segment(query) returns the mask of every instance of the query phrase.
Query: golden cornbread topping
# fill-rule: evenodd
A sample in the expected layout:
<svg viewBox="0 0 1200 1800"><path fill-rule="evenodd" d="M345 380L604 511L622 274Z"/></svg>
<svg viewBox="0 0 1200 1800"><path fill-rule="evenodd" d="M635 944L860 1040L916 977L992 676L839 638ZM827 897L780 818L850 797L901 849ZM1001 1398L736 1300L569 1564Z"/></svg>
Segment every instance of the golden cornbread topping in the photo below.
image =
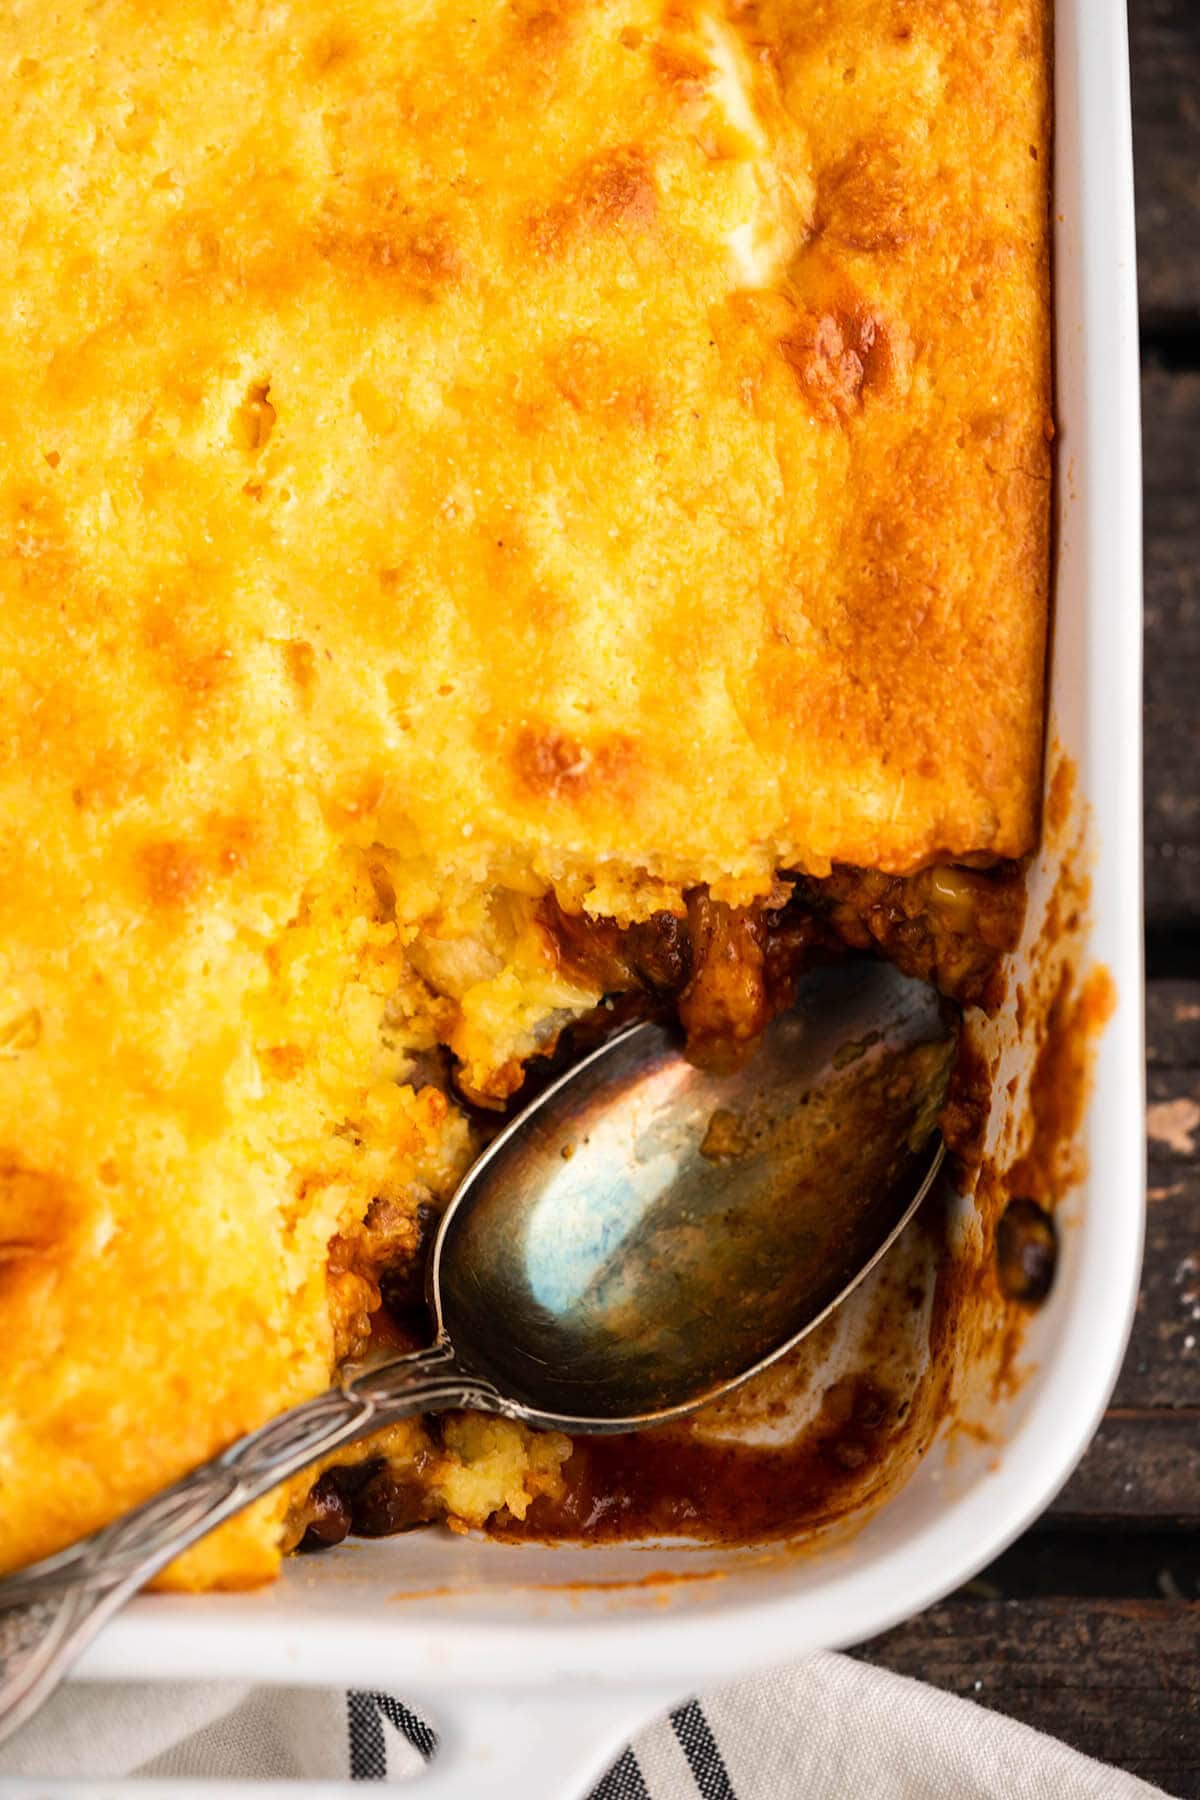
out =
<svg viewBox="0 0 1200 1800"><path fill-rule="evenodd" d="M545 911L684 919L694 889L735 906L784 902L779 871L822 880L836 864L901 876L943 859L1022 857L1035 841L1047 574L1046 68L1043 0L865 0L663 5L661 0L297 4L176 0L168 20L142 0L22 0L0 17L0 195L0 1321L0 1564L13 1567L96 1525L273 1412L322 1386L380 1304L364 1231L412 1259L418 1208L441 1203L471 1154L470 1128L447 1088L447 1047L461 1092L494 1103L517 1089L524 1063L601 996L602 976L562 956ZM436 1512L473 1523L549 1490L566 1447L497 1425L485 1444L452 1432L420 1449ZM286 1494L202 1544L176 1573L190 1583L258 1579L275 1566Z"/></svg>

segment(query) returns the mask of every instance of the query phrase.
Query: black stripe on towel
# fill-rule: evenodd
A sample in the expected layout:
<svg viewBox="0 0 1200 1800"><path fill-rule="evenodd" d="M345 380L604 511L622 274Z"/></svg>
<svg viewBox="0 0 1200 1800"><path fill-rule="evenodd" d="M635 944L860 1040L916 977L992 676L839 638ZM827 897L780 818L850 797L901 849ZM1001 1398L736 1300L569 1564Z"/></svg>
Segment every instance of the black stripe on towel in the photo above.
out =
<svg viewBox="0 0 1200 1800"><path fill-rule="evenodd" d="M701 1800L738 1800L706 1717L699 1703L693 1700L671 1712L670 1721L686 1759Z"/></svg>
<svg viewBox="0 0 1200 1800"><path fill-rule="evenodd" d="M648 1792L640 1767L632 1750L627 1747L593 1790L587 1800L649 1800Z"/></svg>
<svg viewBox="0 0 1200 1800"><path fill-rule="evenodd" d="M387 1772L386 1748L382 1723L374 1694L350 1690L347 1694L347 1720L349 1743L350 1776L352 1780L385 1780Z"/></svg>
<svg viewBox="0 0 1200 1800"><path fill-rule="evenodd" d="M385 1717L427 1761L435 1754L438 1743L436 1734L429 1725L394 1696L380 1691L348 1691L347 1710L351 1780L385 1780L388 1774L386 1740L382 1722Z"/></svg>
<svg viewBox="0 0 1200 1800"><path fill-rule="evenodd" d="M378 1708L384 1715L421 1755L428 1762L435 1754L438 1747L438 1735L427 1722L392 1695L377 1691L372 1696Z"/></svg>

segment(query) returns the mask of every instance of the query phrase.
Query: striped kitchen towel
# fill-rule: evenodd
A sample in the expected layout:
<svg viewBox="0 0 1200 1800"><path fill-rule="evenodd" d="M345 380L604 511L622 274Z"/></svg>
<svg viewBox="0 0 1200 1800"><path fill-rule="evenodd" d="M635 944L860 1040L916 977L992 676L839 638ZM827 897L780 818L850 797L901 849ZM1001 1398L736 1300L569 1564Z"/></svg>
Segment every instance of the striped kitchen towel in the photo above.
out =
<svg viewBox="0 0 1200 1800"><path fill-rule="evenodd" d="M638 1734L591 1789L590 1800L1149 1800L1162 1790L1088 1758L994 1711L841 1655L820 1655L687 1701ZM357 1784L415 1781L412 1800L420 1800L422 1772L437 1768L438 1740L431 1723L390 1692L164 1684L66 1687L0 1751L0 1794L14 1776L87 1777L106 1786L123 1777L291 1782L310 1778ZM498 1790L467 1773L449 1788L434 1779L433 1788L465 1800ZM551 1789L538 1780L536 1747L523 1791L541 1800ZM588 1800L583 1792L553 1792L553 1800Z"/></svg>

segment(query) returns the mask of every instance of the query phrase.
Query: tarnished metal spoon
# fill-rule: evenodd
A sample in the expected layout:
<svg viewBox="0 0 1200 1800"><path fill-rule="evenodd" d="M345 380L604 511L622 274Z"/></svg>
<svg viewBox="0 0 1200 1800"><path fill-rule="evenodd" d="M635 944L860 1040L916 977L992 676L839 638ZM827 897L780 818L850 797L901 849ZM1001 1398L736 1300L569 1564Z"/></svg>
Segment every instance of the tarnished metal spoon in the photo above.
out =
<svg viewBox="0 0 1200 1800"><path fill-rule="evenodd" d="M724 1075L693 1066L667 1029L641 1023L616 1036L554 1083L502 1131L465 1177L442 1219L431 1258L429 1296L437 1338L430 1349L349 1372L340 1386L279 1416L101 1531L0 1583L0 1738L34 1712L106 1619L170 1560L215 1526L306 1466L388 1423L417 1412L469 1407L575 1433L634 1430L692 1410L753 1375L815 1326L880 1258L931 1186L943 1153L935 1129L956 1049L955 1017L930 988L882 964L857 961L815 971L802 980L794 1009L775 1020L745 1066Z"/></svg>

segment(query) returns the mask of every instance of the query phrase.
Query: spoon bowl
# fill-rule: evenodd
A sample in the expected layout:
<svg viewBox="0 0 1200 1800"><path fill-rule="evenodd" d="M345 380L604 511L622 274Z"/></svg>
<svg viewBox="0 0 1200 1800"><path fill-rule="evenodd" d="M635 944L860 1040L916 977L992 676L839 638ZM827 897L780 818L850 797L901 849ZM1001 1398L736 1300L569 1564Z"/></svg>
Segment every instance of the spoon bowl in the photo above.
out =
<svg viewBox="0 0 1200 1800"><path fill-rule="evenodd" d="M732 1072L711 1072L688 1061L675 1034L655 1024L639 1024L611 1040L555 1083L501 1133L471 1170L442 1221L429 1273L432 1308L459 1367L485 1379L537 1420L589 1431L625 1430L691 1410L781 1355L818 1322L877 1261L929 1189L942 1155L933 1125L945 1095L957 1043L953 1013L932 989L885 964L857 961L816 970L802 980L794 1008L775 1020L745 1063Z"/></svg>

